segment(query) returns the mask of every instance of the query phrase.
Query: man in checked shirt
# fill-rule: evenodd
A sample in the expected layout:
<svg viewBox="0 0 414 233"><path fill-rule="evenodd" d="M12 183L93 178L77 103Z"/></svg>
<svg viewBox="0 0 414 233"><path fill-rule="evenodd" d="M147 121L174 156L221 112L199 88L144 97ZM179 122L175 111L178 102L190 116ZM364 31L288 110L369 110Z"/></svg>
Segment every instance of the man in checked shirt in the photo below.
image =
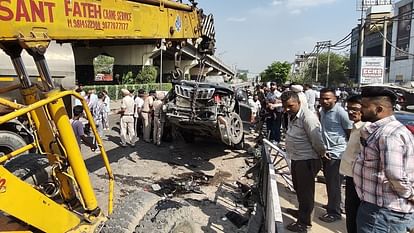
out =
<svg viewBox="0 0 414 233"><path fill-rule="evenodd" d="M357 216L357 231L360 233L367 233L388 232L392 233L405 232L413 225L414 214L414 138L410 131L394 117L393 107L396 102L396 96L393 91L382 87L367 87L362 89L362 121L373 122L361 130L361 152L354 163L353 174L356 190L361 201Z"/></svg>

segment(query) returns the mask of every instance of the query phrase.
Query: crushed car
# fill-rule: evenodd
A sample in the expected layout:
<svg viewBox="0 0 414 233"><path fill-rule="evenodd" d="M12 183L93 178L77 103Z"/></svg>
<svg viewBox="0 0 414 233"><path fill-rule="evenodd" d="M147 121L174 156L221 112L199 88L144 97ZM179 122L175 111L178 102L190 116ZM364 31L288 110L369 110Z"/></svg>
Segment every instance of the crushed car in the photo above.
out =
<svg viewBox="0 0 414 233"><path fill-rule="evenodd" d="M209 82L207 78L201 82L186 80L176 80L172 81L173 87L164 100L164 112L167 124L179 131L183 138L187 142L193 142L196 137L212 137L217 138L227 145L236 147L240 146L243 147L244 141L243 121L247 121L250 116L251 112L250 108L247 103L247 95L243 86L229 85L223 82Z"/></svg>

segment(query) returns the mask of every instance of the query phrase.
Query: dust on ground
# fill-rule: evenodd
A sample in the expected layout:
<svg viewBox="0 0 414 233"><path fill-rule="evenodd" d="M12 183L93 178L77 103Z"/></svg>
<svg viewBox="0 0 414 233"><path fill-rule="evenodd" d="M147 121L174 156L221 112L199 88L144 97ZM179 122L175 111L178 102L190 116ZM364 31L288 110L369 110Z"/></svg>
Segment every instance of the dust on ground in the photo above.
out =
<svg viewBox="0 0 414 233"><path fill-rule="evenodd" d="M244 175L251 165L247 162L250 158L247 150L233 150L218 141L207 139L197 140L189 145L179 138L170 143L164 143L160 146L146 143L141 140L137 142L135 147L120 148L118 120L117 115L110 116L111 130L104 131L104 143L115 178L115 188L114 203L116 208L128 194L138 190L150 191L171 200L184 201L189 204L195 232L247 232L247 224L237 228L225 215L232 211L243 216L248 216L248 209L243 205L242 199L243 194L239 184L253 185L254 181ZM100 206L106 212L108 208L108 182L105 168L100 155L90 151L87 147L82 147L86 163ZM321 206L326 203L325 185L318 183L316 189L316 197L313 232L345 232L345 220L329 224L321 222L317 217L324 213ZM286 208L291 208L297 205L296 194L287 190L283 180L278 176L278 184L282 211ZM249 147L254 145L254 135L246 134L246 140ZM284 213L284 226L295 220L290 215ZM174 190L172 183L181 185L181 191ZM170 182L170 190L168 190L168 182Z"/></svg>

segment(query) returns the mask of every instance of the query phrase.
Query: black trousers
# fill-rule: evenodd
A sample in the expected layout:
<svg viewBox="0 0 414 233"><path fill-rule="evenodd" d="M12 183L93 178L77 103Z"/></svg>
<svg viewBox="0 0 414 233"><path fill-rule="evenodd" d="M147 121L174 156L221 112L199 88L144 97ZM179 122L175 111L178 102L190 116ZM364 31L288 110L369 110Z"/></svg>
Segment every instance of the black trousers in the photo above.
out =
<svg viewBox="0 0 414 233"><path fill-rule="evenodd" d="M304 225L311 226L311 218L314 207L315 183L315 178L321 167L321 163L320 159L312 159L310 160L292 160L291 167L292 179L294 187L297 197L299 205L298 212L298 217L297 221Z"/></svg>
<svg viewBox="0 0 414 233"><path fill-rule="evenodd" d="M329 160L325 159L323 161L323 171L326 182L326 188L328 196L327 213L336 216L341 216L341 210L340 206L341 202L341 189L342 177L339 172L340 163L341 159L333 159Z"/></svg>
<svg viewBox="0 0 414 233"><path fill-rule="evenodd" d="M347 232L350 233L357 233L356 221L358 208L361 202L356 192L354 182L352 177L345 176L345 180L346 184L345 189L345 202L346 218L346 222Z"/></svg>

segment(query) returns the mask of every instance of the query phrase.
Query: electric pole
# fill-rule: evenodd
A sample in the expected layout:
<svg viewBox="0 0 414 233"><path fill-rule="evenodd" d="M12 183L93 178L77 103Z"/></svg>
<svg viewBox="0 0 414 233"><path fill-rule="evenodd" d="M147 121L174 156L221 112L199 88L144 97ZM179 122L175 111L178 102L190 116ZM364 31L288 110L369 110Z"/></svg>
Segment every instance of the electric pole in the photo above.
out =
<svg viewBox="0 0 414 233"><path fill-rule="evenodd" d="M326 87L328 87L329 83L330 66L330 57L331 45L331 41L329 41L328 46L328 55L327 68L327 72L326 83Z"/></svg>
<svg viewBox="0 0 414 233"><path fill-rule="evenodd" d="M328 47L328 59L327 74L326 85L328 84L329 70L330 57L330 53L331 41L330 40L328 41L321 41L317 42L317 46L316 44L317 50L317 59L316 76L316 82L318 82L319 63L319 51L321 51L325 48ZM318 49L322 48L321 49L321 50Z"/></svg>
<svg viewBox="0 0 414 233"><path fill-rule="evenodd" d="M316 63L316 75L315 82L318 83L318 76L319 62L319 46L317 46L317 50Z"/></svg>

